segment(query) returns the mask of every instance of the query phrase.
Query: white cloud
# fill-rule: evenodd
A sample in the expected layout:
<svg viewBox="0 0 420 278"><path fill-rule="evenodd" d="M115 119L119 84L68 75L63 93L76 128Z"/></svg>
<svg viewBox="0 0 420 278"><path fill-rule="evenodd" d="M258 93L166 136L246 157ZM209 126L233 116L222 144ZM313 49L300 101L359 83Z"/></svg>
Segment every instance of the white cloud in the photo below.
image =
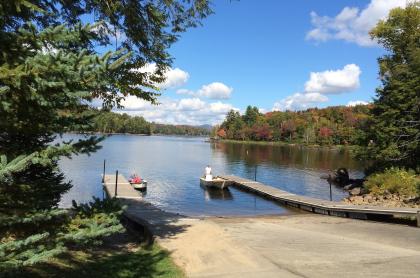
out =
<svg viewBox="0 0 420 278"><path fill-rule="evenodd" d="M363 105L367 105L369 102L358 100L354 101L349 101L347 104L347 106L352 106Z"/></svg>
<svg viewBox="0 0 420 278"><path fill-rule="evenodd" d="M324 102L329 101L327 97L319 93L296 93L293 95L289 96L284 99L283 99L278 102L274 103L273 111L297 110L301 110L309 108L320 102Z"/></svg>
<svg viewBox="0 0 420 278"><path fill-rule="evenodd" d="M258 111L262 114L264 114L268 112L267 109L262 108L258 108Z"/></svg>
<svg viewBox="0 0 420 278"><path fill-rule="evenodd" d="M203 85L199 91L198 90L198 95L204 97L206 97L212 99L226 99L230 98L230 96L233 90L233 88L229 87L224 84L220 82L214 82L207 85Z"/></svg>
<svg viewBox="0 0 420 278"><path fill-rule="evenodd" d="M358 88L360 84L359 79L361 72L360 68L354 64L349 64L338 70L329 70L321 72L311 72L309 80L305 84L305 88L303 92L299 92L289 96L275 103L272 109L274 111L297 110L303 110L315 106L319 103L326 102L329 100L326 94L338 94L346 92L349 92Z"/></svg>
<svg viewBox="0 0 420 278"><path fill-rule="evenodd" d="M127 97L122 104L126 107L122 110L114 110L119 113L126 113L132 115L138 115L143 116L146 120L159 123L182 124L198 125L205 124L216 124L223 121L228 111L232 109L239 110L230 104L219 101L208 103L198 98L185 98L177 100L169 98L164 98L160 99L161 104L157 106L138 98L134 97Z"/></svg>
<svg viewBox="0 0 420 278"><path fill-rule="evenodd" d="M238 111L240 109L234 108L231 104L225 103L220 102L222 101L217 101L219 102L210 103L210 105L209 109L212 113L223 114L224 117L227 113L229 111L233 109Z"/></svg>
<svg viewBox="0 0 420 278"><path fill-rule="evenodd" d="M368 6L362 10L356 7L345 7L339 14L334 17L324 16L320 16L315 12L312 11L310 15L312 24L314 28L307 33L306 39L323 42L331 39L342 40L355 43L361 46L371 46L376 45L376 42L371 39L368 33L376 24L380 20L386 18L390 10L397 7L405 7L407 0L371 0Z"/></svg>
<svg viewBox="0 0 420 278"><path fill-rule="evenodd" d="M165 78L166 78L164 82L160 84L157 84L157 88L158 87L162 89L171 89L176 88L182 86L186 84L189 78L189 73L185 71L178 68L168 68L166 72L165 73ZM150 64L146 64L143 68L137 69L137 71L145 73L152 73L156 71L157 67L155 63L148 63Z"/></svg>
<svg viewBox="0 0 420 278"><path fill-rule="evenodd" d="M135 110L141 110L152 107L152 104L149 102L139 98L135 96L129 96L125 97L121 102L121 104L124 108L124 110L130 110L128 111Z"/></svg>
<svg viewBox="0 0 420 278"><path fill-rule="evenodd" d="M358 88L360 84L359 79L361 72L360 68L354 64L350 64L345 66L340 70L329 70L321 72L310 72L310 78L305 84L305 92L310 93L314 92L324 94L337 94L346 92L354 90Z"/></svg>
<svg viewBox="0 0 420 278"><path fill-rule="evenodd" d="M181 89L177 90L177 94L188 95L198 97L203 97L211 99L229 99L233 90L233 88L229 87L226 85L220 82L214 82L203 86L196 92L186 89Z"/></svg>
<svg viewBox="0 0 420 278"><path fill-rule="evenodd" d="M186 72L178 68L173 69L171 68L165 73L166 77L166 80L159 86L164 89L169 88L174 88L179 87L185 85L189 78L189 76L188 72Z"/></svg>
<svg viewBox="0 0 420 278"><path fill-rule="evenodd" d="M181 99L178 104L178 106L179 110L184 111L196 111L202 109L206 106L206 103L203 101L197 98L188 98L184 99Z"/></svg>

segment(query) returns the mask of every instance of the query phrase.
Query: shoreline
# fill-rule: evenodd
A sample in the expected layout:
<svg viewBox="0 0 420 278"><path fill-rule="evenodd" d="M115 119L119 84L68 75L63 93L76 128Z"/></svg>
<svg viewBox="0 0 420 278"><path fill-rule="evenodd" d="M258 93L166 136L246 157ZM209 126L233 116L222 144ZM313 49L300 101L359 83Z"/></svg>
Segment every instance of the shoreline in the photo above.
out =
<svg viewBox="0 0 420 278"><path fill-rule="evenodd" d="M320 149L339 150L348 149L346 150L351 150L358 146L354 145L324 145L312 144L296 143L292 143L280 141L260 141L244 140L222 139L210 139L209 141L212 143L217 143L219 142L237 144L243 144L269 146L283 146L298 147L305 148Z"/></svg>
<svg viewBox="0 0 420 278"><path fill-rule="evenodd" d="M250 145L273 146L284 146L304 148L313 149L341 150L351 150L358 146L354 145L324 145L314 144L296 143L292 143L281 141L262 141L244 140L222 139L212 139L209 135L205 135L171 134L163 134L159 133L147 134L125 133L114 133L92 132L80 132L72 131L70 132L66 132L66 134L76 134L81 135L85 134L94 135L99 135L110 136L115 135L138 136L151 136L174 137L202 138L208 143L218 143L245 144Z"/></svg>
<svg viewBox="0 0 420 278"><path fill-rule="evenodd" d="M82 135L86 134L93 135L101 135L108 136L117 135L136 136L158 136L185 137L197 137L208 138L208 136L206 135L190 135L184 134L186 135L174 134L162 134L158 133L150 134L146 134L126 133L113 133L93 132L76 132L72 131L74 132L67 132L64 134L73 134Z"/></svg>

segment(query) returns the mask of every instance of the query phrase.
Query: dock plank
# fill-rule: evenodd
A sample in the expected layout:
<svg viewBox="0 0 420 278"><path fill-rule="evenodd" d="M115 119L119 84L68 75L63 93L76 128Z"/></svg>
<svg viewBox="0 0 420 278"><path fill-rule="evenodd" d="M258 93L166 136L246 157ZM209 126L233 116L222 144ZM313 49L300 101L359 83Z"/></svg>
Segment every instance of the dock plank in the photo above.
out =
<svg viewBox="0 0 420 278"><path fill-rule="evenodd" d="M126 178L123 175L119 174L118 177L117 196L115 196L115 188L116 178L115 174L113 175L105 175L104 178L103 185L108 196L112 198L116 197L120 199L142 199L142 198L137 190L133 188Z"/></svg>
<svg viewBox="0 0 420 278"><path fill-rule="evenodd" d="M235 186L254 193L261 196L270 198L275 201L280 201L284 204L303 209L304 210L313 212L338 216L342 216L361 215L365 217L368 215L392 215L417 217L417 223L420 228L420 209L416 208L394 208L371 206L364 206L350 205L340 202L324 200L298 195L255 181L250 180L232 175L224 175L220 177L229 181Z"/></svg>

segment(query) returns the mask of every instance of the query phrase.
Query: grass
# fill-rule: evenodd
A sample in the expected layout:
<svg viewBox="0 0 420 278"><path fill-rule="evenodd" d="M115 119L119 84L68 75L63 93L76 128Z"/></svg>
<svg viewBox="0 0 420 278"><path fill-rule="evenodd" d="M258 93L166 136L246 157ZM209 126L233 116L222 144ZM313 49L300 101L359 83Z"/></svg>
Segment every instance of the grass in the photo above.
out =
<svg viewBox="0 0 420 278"><path fill-rule="evenodd" d="M154 244L148 247L142 246L132 238L133 237L126 233L110 239L102 246L93 249L81 251L70 251L62 256L48 263L25 269L21 272L12 274L8 277L37 278L51 277L70 278L86 277L123 278L139 277L146 278L158 277L161 278L172 278L185 277L183 273L172 261L168 252L162 249L156 244Z"/></svg>

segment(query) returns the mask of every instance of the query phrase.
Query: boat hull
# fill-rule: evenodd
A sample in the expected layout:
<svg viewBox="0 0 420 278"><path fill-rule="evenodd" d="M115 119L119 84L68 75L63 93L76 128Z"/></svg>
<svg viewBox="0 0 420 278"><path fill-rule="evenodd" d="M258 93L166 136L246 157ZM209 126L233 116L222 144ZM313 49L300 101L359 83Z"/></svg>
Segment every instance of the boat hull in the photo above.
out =
<svg viewBox="0 0 420 278"><path fill-rule="evenodd" d="M147 181L143 181L140 183L131 183L131 184L133 187L134 188L138 190L145 190L147 187Z"/></svg>
<svg viewBox="0 0 420 278"><path fill-rule="evenodd" d="M210 181L206 181L205 178L200 178L200 185L203 186L213 188L223 189L228 187L231 184L226 180L217 177Z"/></svg>

